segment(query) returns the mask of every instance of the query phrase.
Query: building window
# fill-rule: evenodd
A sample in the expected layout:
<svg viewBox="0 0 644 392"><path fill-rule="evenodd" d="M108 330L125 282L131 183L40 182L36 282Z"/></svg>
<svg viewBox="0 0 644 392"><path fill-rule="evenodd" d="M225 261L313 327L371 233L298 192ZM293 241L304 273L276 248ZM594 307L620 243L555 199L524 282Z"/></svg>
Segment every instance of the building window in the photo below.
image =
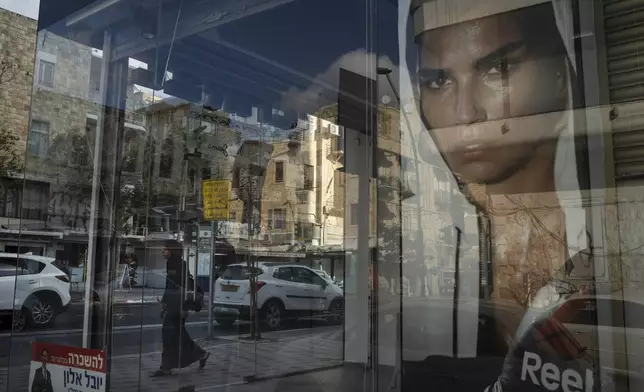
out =
<svg viewBox="0 0 644 392"><path fill-rule="evenodd" d="M20 218L20 205L22 189L20 182L4 182L0 182L0 215L9 218Z"/></svg>
<svg viewBox="0 0 644 392"><path fill-rule="evenodd" d="M336 186L339 187L344 187L345 185L345 176L343 172L337 170L335 171L334 172L334 181Z"/></svg>
<svg viewBox="0 0 644 392"><path fill-rule="evenodd" d="M197 171L198 170L193 167L189 167L188 170L187 186L187 190L191 193L196 193L197 191L197 186L198 182L197 175Z"/></svg>
<svg viewBox="0 0 644 392"><path fill-rule="evenodd" d="M451 200L451 191L450 182L442 180L442 176L437 176L433 178L433 185L435 192L435 199L437 203L449 204Z"/></svg>
<svg viewBox="0 0 644 392"><path fill-rule="evenodd" d="M47 208L49 196L49 184L45 183L31 182L26 182L24 188L24 193L22 199L22 219L41 220L45 220L45 212Z"/></svg>
<svg viewBox="0 0 644 392"><path fill-rule="evenodd" d="M275 162L275 183L283 183L284 181L284 162Z"/></svg>
<svg viewBox="0 0 644 392"><path fill-rule="evenodd" d="M314 224L310 222L297 222L296 227L296 237L300 240L312 240L314 235Z"/></svg>
<svg viewBox="0 0 644 392"><path fill-rule="evenodd" d="M353 203L352 205L351 203L350 214L350 224L353 225L358 225L359 217L359 204L357 203Z"/></svg>
<svg viewBox="0 0 644 392"><path fill-rule="evenodd" d="M30 155L37 156L44 156L47 154L49 145L49 123L41 121L32 121L31 126L28 137L28 151Z"/></svg>
<svg viewBox="0 0 644 392"><path fill-rule="evenodd" d="M304 189L307 190L313 190L314 178L314 167L311 165L305 164L304 167Z"/></svg>
<svg viewBox="0 0 644 392"><path fill-rule="evenodd" d="M142 144L138 137L137 133L133 130L129 130L126 134L125 139L123 155L123 162L122 167L123 171L130 172L136 172L137 169L138 151L139 146Z"/></svg>
<svg viewBox="0 0 644 392"><path fill-rule="evenodd" d="M84 137L80 134L76 134L72 136L72 148L70 156L70 165L84 166L88 164L88 146L86 141Z"/></svg>
<svg viewBox="0 0 644 392"><path fill-rule="evenodd" d="M174 148L174 144L171 138L166 138L162 146L159 172L159 176L163 178L171 178L172 173Z"/></svg>
<svg viewBox="0 0 644 392"><path fill-rule="evenodd" d="M269 211L269 223L271 229L280 230L286 230L286 213L285 209L274 209Z"/></svg>
<svg viewBox="0 0 644 392"><path fill-rule="evenodd" d="M50 88L54 87L54 81L55 63L41 59L39 63L38 76L38 84Z"/></svg>

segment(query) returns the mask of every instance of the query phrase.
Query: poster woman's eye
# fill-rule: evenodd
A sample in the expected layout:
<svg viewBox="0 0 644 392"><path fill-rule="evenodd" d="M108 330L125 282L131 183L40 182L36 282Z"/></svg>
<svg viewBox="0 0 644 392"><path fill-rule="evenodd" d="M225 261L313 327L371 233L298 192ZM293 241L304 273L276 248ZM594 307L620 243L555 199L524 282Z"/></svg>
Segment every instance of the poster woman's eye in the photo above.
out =
<svg viewBox="0 0 644 392"><path fill-rule="evenodd" d="M507 78L510 73L516 68L516 64L509 62L507 58L503 58L493 63L483 72L483 76L488 80L502 80L503 78Z"/></svg>
<svg viewBox="0 0 644 392"><path fill-rule="evenodd" d="M449 78L443 70L421 70L419 73L419 78L421 85L428 89L437 90L446 88L453 84L453 80Z"/></svg>
<svg viewBox="0 0 644 392"><path fill-rule="evenodd" d="M425 85L431 89L439 89L444 88L452 84L452 80L444 77L440 77L435 79L427 84Z"/></svg>

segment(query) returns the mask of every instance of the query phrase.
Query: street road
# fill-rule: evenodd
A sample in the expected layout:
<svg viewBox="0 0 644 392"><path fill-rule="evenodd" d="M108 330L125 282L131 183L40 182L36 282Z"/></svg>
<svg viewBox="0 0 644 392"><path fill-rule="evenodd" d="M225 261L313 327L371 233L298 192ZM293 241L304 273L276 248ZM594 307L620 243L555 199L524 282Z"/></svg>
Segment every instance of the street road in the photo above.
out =
<svg viewBox="0 0 644 392"><path fill-rule="evenodd" d="M38 329L12 334L8 325L0 326L0 367L27 365L30 361L32 341L39 341L72 346L82 346L83 303L74 303L66 313L61 315L54 327L46 329ZM161 322L159 312L159 305L154 302L144 304L129 304L115 305L113 320L114 325L113 336L113 355L130 355L161 350ZM188 319L187 328L191 336L196 339L207 337L207 323L208 311L204 311L194 314ZM219 326L215 323L213 330L213 337L233 337L237 335L247 335L250 331L250 323L240 323L230 327ZM323 320L301 320L296 322L288 324L288 328L293 330L289 335L311 333L310 328L323 327L329 325Z"/></svg>

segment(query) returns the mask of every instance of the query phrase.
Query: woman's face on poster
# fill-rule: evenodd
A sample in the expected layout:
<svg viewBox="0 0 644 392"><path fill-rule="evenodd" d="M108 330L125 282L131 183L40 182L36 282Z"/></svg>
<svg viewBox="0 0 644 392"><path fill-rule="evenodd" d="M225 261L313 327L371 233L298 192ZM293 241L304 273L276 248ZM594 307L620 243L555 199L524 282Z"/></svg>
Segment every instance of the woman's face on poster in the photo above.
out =
<svg viewBox="0 0 644 392"><path fill-rule="evenodd" d="M419 75L421 98L421 110L435 142L451 169L466 182L487 183L498 183L511 176L533 158L539 145L556 139L556 125L567 98L567 86L565 56L551 49L555 44L539 37L540 32L526 33L515 11L427 31L420 36Z"/></svg>

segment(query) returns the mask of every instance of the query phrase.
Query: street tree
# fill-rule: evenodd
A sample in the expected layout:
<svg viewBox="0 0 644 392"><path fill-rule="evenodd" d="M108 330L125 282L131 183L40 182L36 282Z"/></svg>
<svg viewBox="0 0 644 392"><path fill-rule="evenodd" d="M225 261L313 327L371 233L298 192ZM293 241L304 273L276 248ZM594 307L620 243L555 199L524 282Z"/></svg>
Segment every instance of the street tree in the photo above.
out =
<svg viewBox="0 0 644 392"><path fill-rule="evenodd" d="M0 56L0 91L4 95L0 104L0 177L18 177L24 169L24 153L19 152L19 145L21 130L14 128L10 121L8 107L11 103L10 91L11 91L14 83L22 83L24 79L31 78L31 72L23 59L13 54L7 48Z"/></svg>

